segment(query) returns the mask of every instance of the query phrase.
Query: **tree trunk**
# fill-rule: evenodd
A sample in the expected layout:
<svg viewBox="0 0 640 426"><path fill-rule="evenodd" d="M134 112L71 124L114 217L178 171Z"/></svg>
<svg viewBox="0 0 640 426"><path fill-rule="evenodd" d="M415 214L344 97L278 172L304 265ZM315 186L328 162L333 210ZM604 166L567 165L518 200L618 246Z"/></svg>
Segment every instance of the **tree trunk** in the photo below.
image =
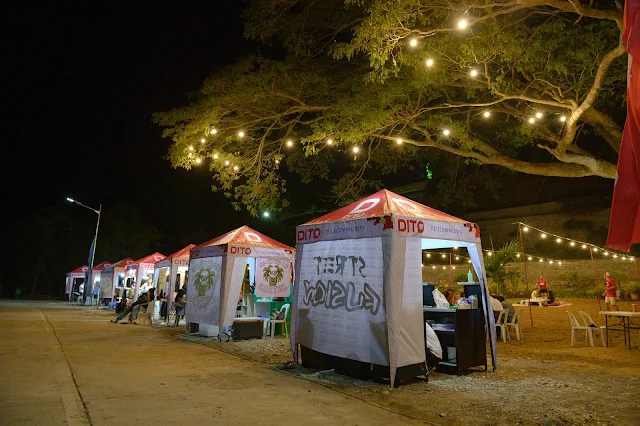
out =
<svg viewBox="0 0 640 426"><path fill-rule="evenodd" d="M589 108L582 116L581 119L593 127L598 134L605 139L611 148L617 153L619 153L623 129L607 115L593 108Z"/></svg>

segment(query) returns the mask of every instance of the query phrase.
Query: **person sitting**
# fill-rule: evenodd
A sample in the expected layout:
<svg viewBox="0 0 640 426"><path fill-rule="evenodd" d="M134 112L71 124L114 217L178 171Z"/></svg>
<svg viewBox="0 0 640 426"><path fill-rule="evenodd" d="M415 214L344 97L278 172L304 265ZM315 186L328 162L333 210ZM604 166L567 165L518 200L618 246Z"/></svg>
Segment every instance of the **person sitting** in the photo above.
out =
<svg viewBox="0 0 640 426"><path fill-rule="evenodd" d="M287 313L283 310L274 309L272 314L272 318L270 319L281 320L285 319L285 314Z"/></svg>
<svg viewBox="0 0 640 426"><path fill-rule="evenodd" d="M172 303L176 313L175 316L174 327L178 327L179 323L181 317L184 317L185 313L186 303L186 290L183 286L177 293L175 301Z"/></svg>
<svg viewBox="0 0 640 426"><path fill-rule="evenodd" d="M149 302L149 298L154 296L155 289L152 289L144 293L139 296L137 301L123 311L115 320L111 320L111 322L117 323L123 319L127 314L130 314L128 322L131 323L137 318L137 314L141 306L146 308Z"/></svg>
<svg viewBox="0 0 640 426"><path fill-rule="evenodd" d="M531 299L536 299L540 297L540 293L538 285L536 285L536 286L532 292L530 298Z"/></svg>
<svg viewBox="0 0 640 426"><path fill-rule="evenodd" d="M451 306L455 306L456 302L455 291L452 289L447 289L444 294L444 295Z"/></svg>
<svg viewBox="0 0 640 426"><path fill-rule="evenodd" d="M500 313L503 309L502 305L495 295L490 295L490 304L494 314L494 319L495 317L496 321Z"/></svg>
<svg viewBox="0 0 640 426"><path fill-rule="evenodd" d="M499 302L500 302L503 309L504 310L508 310L507 318L507 322L512 320L514 315L515 315L515 310L512 305L512 304L507 301L506 301L504 297L498 294L497 298Z"/></svg>

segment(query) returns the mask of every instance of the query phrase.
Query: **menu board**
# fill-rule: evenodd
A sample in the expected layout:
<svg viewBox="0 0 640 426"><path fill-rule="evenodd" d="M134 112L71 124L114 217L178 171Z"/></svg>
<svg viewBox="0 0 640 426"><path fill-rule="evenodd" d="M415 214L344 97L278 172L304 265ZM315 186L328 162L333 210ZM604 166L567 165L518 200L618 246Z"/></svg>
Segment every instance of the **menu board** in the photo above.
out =
<svg viewBox="0 0 640 426"><path fill-rule="evenodd" d="M259 258L256 261L256 282L255 295L261 297L287 297L290 295L291 263L289 260L282 260Z"/></svg>
<svg viewBox="0 0 640 426"><path fill-rule="evenodd" d="M322 241L305 245L302 250L299 275L298 305L298 343L302 345L323 353L350 359L388 366L386 321L383 294L383 264L382 239L378 237L352 240Z"/></svg>
<svg viewBox="0 0 640 426"><path fill-rule="evenodd" d="M215 257L192 259L190 263L187 290L187 301L186 312L189 322L212 325L218 325L219 321L220 305L221 275L222 256Z"/></svg>

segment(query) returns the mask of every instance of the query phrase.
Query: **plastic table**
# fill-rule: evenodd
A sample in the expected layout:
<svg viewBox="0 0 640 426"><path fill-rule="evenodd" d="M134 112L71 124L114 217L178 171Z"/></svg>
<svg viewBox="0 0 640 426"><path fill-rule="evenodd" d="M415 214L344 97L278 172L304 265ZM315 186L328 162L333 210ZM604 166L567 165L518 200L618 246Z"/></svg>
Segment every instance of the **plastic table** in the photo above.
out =
<svg viewBox="0 0 640 426"><path fill-rule="evenodd" d="M620 311L600 311L599 314L605 316L605 323L607 339L606 338L608 348L609 337L609 330L614 331L623 331L626 346L627 344L630 351L631 347L631 330L640 330L640 325L634 324L631 320L631 318L640 318L640 312ZM608 319L610 316L620 318L620 322L614 326L609 326ZM618 328L622 324L622 329Z"/></svg>

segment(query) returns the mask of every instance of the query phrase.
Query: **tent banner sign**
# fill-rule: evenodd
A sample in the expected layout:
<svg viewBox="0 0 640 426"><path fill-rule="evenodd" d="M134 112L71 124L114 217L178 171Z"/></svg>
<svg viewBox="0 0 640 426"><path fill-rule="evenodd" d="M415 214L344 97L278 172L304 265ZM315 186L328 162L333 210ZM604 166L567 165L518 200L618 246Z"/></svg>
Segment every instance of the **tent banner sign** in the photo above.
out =
<svg viewBox="0 0 640 426"><path fill-rule="evenodd" d="M100 298L108 298L112 297L114 291L113 280L114 274L113 272L103 271L100 280L99 284L100 290Z"/></svg>
<svg viewBox="0 0 640 426"><path fill-rule="evenodd" d="M218 325L219 319L221 284L222 257L218 256L191 260L190 264L187 288L187 303L186 312L189 322L212 325Z"/></svg>
<svg viewBox="0 0 640 426"><path fill-rule="evenodd" d="M298 342L302 345L323 353L355 360L383 365L388 365L387 354L387 335L383 293L383 262L382 237L333 241L322 241L305 245L301 254L300 270L298 274L297 321Z"/></svg>
<svg viewBox="0 0 640 426"><path fill-rule="evenodd" d="M256 282L255 295L261 297L286 297L290 296L291 264L290 260L282 260L259 258L256 261Z"/></svg>

